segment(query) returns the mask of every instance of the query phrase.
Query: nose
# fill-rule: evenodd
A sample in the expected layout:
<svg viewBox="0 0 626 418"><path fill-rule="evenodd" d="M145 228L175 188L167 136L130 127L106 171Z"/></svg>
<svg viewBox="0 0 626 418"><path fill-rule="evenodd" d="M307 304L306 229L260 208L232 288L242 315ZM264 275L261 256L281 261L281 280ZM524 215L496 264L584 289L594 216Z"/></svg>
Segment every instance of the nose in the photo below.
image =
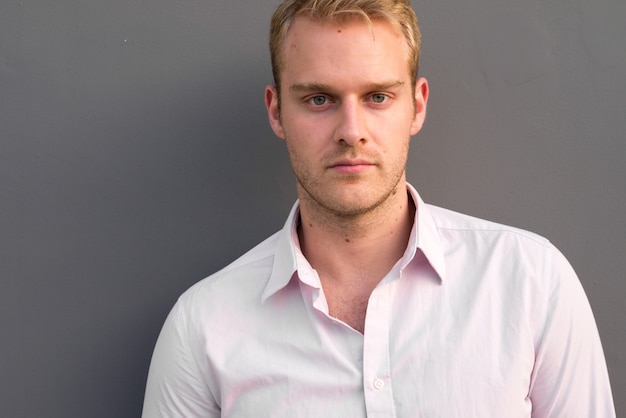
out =
<svg viewBox="0 0 626 418"><path fill-rule="evenodd" d="M335 137L338 142L346 145L353 146L366 141L366 124L365 111L361 107L358 99L349 98L343 101L337 115L337 121Z"/></svg>

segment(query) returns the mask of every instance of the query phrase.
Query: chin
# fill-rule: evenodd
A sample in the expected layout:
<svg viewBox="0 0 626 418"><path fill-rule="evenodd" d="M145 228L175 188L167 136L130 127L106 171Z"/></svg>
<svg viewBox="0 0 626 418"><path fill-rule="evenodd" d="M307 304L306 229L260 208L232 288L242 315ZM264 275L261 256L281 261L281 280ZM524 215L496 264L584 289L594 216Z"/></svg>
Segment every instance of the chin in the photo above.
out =
<svg viewBox="0 0 626 418"><path fill-rule="evenodd" d="M357 217L370 213L380 207L384 201L384 199L372 199L372 194L368 193L363 197L353 196L349 198L339 198L327 200L325 205L322 201L320 205L337 216L340 217L350 218Z"/></svg>

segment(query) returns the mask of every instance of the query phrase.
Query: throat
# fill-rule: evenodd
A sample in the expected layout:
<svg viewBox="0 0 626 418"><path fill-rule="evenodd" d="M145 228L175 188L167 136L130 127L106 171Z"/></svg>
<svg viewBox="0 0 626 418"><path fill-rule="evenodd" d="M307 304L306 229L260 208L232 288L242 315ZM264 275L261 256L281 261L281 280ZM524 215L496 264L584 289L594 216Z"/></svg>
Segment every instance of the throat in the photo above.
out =
<svg viewBox="0 0 626 418"><path fill-rule="evenodd" d="M331 228L326 224L321 224L307 215L303 209L298 230L298 235L302 252L312 267L317 271L327 302L330 315L362 333L364 332L366 315L370 295L383 278L388 274L405 253L411 232L416 209L411 198L407 198L404 202L400 202L394 211L389 211L387 217L376 224L359 230L353 230L354 224Z"/></svg>
<svg viewBox="0 0 626 418"><path fill-rule="evenodd" d="M362 334L364 334L367 309L370 295L373 289L365 288L356 288L339 289L327 284L326 286L323 285L325 295L329 311L329 315L343 322Z"/></svg>

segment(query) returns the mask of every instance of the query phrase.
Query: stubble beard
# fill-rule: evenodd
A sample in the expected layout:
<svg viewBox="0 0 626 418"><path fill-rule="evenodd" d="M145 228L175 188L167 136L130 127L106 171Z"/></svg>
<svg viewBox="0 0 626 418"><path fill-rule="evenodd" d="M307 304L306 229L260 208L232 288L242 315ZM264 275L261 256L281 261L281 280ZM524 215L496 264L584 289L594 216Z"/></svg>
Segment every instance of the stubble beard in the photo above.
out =
<svg viewBox="0 0 626 418"><path fill-rule="evenodd" d="M373 185L369 195L378 195L377 199L370 201L356 201L352 198L345 201L335 194L335 191L343 187L350 187L350 183L370 181L360 174L346 175L330 184L319 176L313 175L309 165L303 163L289 146L289 141L287 140L289 154L294 174L296 178L298 193L301 203L306 204L309 209L328 221L335 220L342 223L355 221L364 217L378 214L384 217L392 198L400 189L404 190L405 186L403 181L408 153L408 145L403 159L394 162L386 180L378 177L380 181ZM348 156L353 158L357 156L362 157L355 148L338 153L342 157ZM339 159L335 155L334 160ZM324 167L323 161L320 166ZM377 164L376 169L380 168Z"/></svg>

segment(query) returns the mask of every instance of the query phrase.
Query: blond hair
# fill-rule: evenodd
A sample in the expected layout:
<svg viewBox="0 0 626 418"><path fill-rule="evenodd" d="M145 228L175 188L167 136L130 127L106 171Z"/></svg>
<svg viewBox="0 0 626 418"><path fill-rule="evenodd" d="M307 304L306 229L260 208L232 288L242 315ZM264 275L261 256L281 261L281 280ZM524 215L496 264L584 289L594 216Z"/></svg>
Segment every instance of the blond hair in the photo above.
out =
<svg viewBox="0 0 626 418"><path fill-rule="evenodd" d="M419 65L420 47L421 36L417 19L409 0L284 0L274 13L271 21L270 34L270 50L273 76L276 88L280 90L280 72L284 66L283 47L288 31L297 16L304 16L321 21L343 21L347 19L361 18L371 26L373 20L383 21L392 25L398 32L404 34L408 47L408 65L413 84L415 84Z"/></svg>

